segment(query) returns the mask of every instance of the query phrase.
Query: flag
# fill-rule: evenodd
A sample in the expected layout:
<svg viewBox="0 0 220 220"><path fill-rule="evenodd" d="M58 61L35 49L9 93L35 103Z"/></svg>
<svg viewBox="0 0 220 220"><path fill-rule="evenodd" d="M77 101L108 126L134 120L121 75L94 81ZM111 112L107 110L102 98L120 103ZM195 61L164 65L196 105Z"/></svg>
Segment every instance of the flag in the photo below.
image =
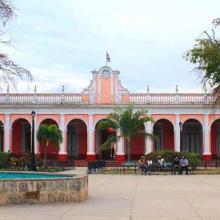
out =
<svg viewBox="0 0 220 220"><path fill-rule="evenodd" d="M111 61L109 54L106 52L106 63Z"/></svg>

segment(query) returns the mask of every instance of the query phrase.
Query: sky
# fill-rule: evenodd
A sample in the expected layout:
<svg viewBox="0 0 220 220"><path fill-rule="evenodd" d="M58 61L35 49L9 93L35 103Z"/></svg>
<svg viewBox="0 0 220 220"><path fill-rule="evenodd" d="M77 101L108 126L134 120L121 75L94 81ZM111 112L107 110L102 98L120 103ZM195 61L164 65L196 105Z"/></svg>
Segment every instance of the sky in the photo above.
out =
<svg viewBox="0 0 220 220"><path fill-rule="evenodd" d="M10 57L22 66L30 70L34 78L33 82L18 82L16 91L12 86L9 91L22 92L32 92L35 84L38 92L60 92L63 84L66 92L81 92L89 83L92 78L91 71L99 68L105 64L105 55L107 50L111 58L110 67L114 70L119 70L122 83L130 92L145 92L148 84L151 92L174 92L177 84L180 92L202 92L199 75L192 71L194 67L183 58L184 52L193 47L194 41L205 30L210 29L210 24L214 18L220 17L220 0L186 0L182 1L170 0L46 0L12 0L16 10L16 17L6 25L7 36L11 39L13 46L6 49Z"/></svg>

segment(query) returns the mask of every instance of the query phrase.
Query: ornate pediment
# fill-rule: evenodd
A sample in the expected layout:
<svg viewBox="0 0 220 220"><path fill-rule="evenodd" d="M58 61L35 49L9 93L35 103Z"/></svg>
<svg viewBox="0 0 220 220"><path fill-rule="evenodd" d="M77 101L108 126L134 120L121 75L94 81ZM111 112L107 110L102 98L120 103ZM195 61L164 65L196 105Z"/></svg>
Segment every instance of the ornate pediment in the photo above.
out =
<svg viewBox="0 0 220 220"><path fill-rule="evenodd" d="M105 104L117 103L121 101L121 96L125 94L128 94L130 92L125 88L123 87L121 81L119 80L119 76L120 72L117 70L113 71L109 66L102 66L98 71L96 70L92 71L93 77L88 87L84 89L82 93L88 95L90 103Z"/></svg>

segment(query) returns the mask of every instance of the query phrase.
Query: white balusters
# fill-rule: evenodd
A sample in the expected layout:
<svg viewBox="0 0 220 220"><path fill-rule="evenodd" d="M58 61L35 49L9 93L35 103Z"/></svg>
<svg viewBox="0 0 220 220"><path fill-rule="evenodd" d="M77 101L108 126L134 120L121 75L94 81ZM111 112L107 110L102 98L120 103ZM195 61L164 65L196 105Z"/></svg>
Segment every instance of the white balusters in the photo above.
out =
<svg viewBox="0 0 220 220"><path fill-rule="evenodd" d="M165 93L130 93L129 100L130 102L138 104L208 104L214 99L208 94L197 94ZM51 94L36 93L22 94L13 94L8 93L0 94L0 104L62 104L75 104L83 102L82 98L82 94L61 93ZM85 102L88 104L90 102ZM178 100L177 98L178 95Z"/></svg>
<svg viewBox="0 0 220 220"><path fill-rule="evenodd" d="M40 104L54 104L67 103L71 104L72 103L81 103L82 101L82 99L81 94L39 94L35 93L31 94L11 94L5 93L7 94L0 94L0 104L31 104L35 103Z"/></svg>
<svg viewBox="0 0 220 220"><path fill-rule="evenodd" d="M141 104L147 104L145 103L152 104L205 104L203 103L208 104L212 99L213 98L209 95L199 94L190 94L170 93L163 93L165 94L155 93L131 93L129 99L129 101L134 103ZM178 91L178 88L176 88L176 91Z"/></svg>

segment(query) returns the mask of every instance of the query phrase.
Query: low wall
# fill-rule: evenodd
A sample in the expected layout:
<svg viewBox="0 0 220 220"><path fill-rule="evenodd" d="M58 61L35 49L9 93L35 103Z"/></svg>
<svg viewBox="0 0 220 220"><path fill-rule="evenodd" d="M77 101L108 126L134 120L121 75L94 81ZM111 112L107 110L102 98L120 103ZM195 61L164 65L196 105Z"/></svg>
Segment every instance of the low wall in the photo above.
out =
<svg viewBox="0 0 220 220"><path fill-rule="evenodd" d="M88 175L80 175L71 176L67 178L55 179L20 179L4 180L0 180L0 205L13 204L22 204L26 203L33 204L50 203L54 203L78 202L82 201L86 199L88 195Z"/></svg>

